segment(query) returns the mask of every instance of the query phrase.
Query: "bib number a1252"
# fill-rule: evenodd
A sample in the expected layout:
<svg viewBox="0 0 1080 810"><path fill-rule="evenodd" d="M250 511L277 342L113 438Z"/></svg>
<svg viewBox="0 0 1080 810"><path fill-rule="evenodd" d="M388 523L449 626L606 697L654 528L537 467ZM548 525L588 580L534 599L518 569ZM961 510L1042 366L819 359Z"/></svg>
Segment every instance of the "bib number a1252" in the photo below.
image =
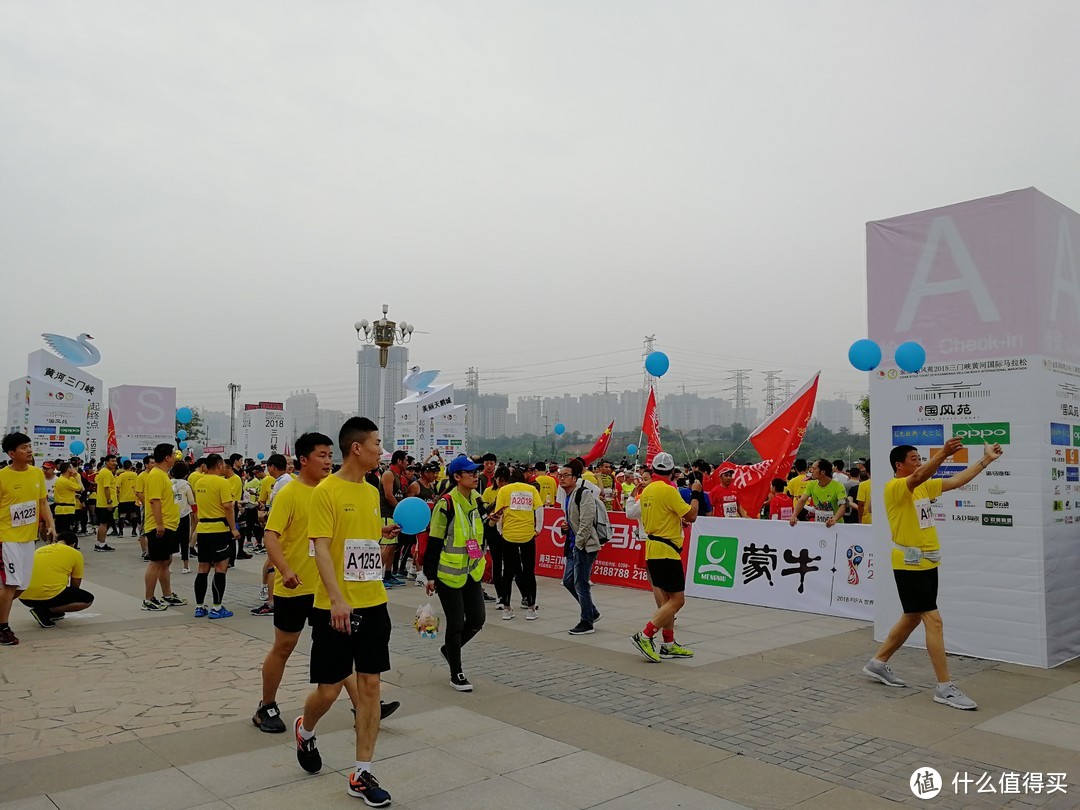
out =
<svg viewBox="0 0 1080 810"><path fill-rule="evenodd" d="M345 581L374 581L383 579L383 569L380 546L378 542L373 540L345 540L343 559L343 577Z"/></svg>

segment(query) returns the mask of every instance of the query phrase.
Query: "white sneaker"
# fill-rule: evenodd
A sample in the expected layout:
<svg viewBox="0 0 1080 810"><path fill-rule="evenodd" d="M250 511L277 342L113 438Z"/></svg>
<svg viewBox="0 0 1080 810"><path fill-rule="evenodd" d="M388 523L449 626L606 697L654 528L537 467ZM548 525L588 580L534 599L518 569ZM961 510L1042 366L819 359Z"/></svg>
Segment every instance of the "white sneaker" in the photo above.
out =
<svg viewBox="0 0 1080 810"><path fill-rule="evenodd" d="M526 616L526 621L533 621L539 618L538 608L537 606L533 606L528 609Z"/></svg>
<svg viewBox="0 0 1080 810"><path fill-rule="evenodd" d="M507 620L511 620L514 618L514 614L512 608L508 607L504 607L501 618L505 621Z"/></svg>
<svg viewBox="0 0 1080 810"><path fill-rule="evenodd" d="M186 567L182 569L180 573L183 574L190 574L191 572L189 568Z"/></svg>
<svg viewBox="0 0 1080 810"><path fill-rule="evenodd" d="M265 602L268 598L268 586L263 585L260 590L260 599Z"/></svg>
<svg viewBox="0 0 1080 810"><path fill-rule="evenodd" d="M416 586L425 587L427 584L427 579L422 573L418 573L416 577L415 584Z"/></svg>
<svg viewBox="0 0 1080 810"><path fill-rule="evenodd" d="M957 709L966 710L973 710L977 709L977 703L967 696L954 684L950 682L948 685L935 687L934 697L934 701Z"/></svg>

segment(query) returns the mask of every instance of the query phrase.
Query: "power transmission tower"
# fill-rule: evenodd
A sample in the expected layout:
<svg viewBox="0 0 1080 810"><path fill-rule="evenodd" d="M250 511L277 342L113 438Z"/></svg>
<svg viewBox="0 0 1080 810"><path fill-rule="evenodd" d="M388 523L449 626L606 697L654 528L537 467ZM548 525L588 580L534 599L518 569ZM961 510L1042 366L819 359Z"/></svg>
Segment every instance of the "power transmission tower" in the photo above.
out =
<svg viewBox="0 0 1080 810"><path fill-rule="evenodd" d="M236 444L236 398L241 389L241 384L229 383L228 388L231 402L230 409L230 451L234 451Z"/></svg>
<svg viewBox="0 0 1080 810"><path fill-rule="evenodd" d="M777 395L780 389L778 383L780 383L778 370L763 372L766 378L765 391L766 415L771 415L775 412L777 404Z"/></svg>
<svg viewBox="0 0 1080 810"><path fill-rule="evenodd" d="M743 426L747 425L748 393L752 390L748 383L750 369L736 369L731 372L729 379L734 385L724 390L735 392L735 422Z"/></svg>
<svg viewBox="0 0 1080 810"><path fill-rule="evenodd" d="M796 380L788 379L780 381L782 386L785 402L792 394Z"/></svg>
<svg viewBox="0 0 1080 810"><path fill-rule="evenodd" d="M645 337L643 342L644 348L643 355L643 362L655 349L655 334ZM645 369L643 380L643 395L647 395L648 390L655 385L656 379Z"/></svg>
<svg viewBox="0 0 1080 810"><path fill-rule="evenodd" d="M607 394L609 393L609 384L610 376L605 376L602 378L604 387L604 393Z"/></svg>

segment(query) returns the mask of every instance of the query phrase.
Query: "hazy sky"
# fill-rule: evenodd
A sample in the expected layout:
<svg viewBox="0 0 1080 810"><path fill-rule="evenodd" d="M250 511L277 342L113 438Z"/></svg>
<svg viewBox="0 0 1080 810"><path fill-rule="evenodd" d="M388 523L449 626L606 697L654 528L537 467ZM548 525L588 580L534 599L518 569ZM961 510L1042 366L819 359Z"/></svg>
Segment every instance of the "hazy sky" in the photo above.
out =
<svg viewBox="0 0 1080 810"><path fill-rule="evenodd" d="M392 317L417 324L410 360L460 384L469 365L481 368L483 391L515 395L593 392L606 374L613 390L641 386L641 338L652 333L672 360L661 389L720 394L730 368L778 369L799 382L822 367L822 393L864 391L867 380L846 363L846 346L866 334L864 222L1032 185L1080 210L1078 2L980 1L550 2L63 2L3 0L0 4L0 251L6 312L0 322L0 381L25 373L25 354L42 346L39 332L92 333L105 359L93 371L108 384L176 385L182 402L223 409L229 381L242 383L244 401L284 398L291 389L312 388L326 407L353 408L356 395L354 320L376 317L385 301Z"/></svg>

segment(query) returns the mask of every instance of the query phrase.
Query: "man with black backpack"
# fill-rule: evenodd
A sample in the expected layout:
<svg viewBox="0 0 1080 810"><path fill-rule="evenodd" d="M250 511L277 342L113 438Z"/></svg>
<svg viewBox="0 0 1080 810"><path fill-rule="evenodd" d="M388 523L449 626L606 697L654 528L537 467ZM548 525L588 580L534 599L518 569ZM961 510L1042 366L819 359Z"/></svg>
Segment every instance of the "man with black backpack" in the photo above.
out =
<svg viewBox="0 0 1080 810"><path fill-rule="evenodd" d="M610 537L610 526L605 509L601 518L599 512L603 506L593 489L586 486L582 478L583 466L579 460L573 459L558 472L566 521L563 528L565 557L564 585L578 601L580 608L580 619L577 625L568 631L572 635L594 634L594 623L601 617L592 600L590 580L592 569L601 547L601 526L607 525L607 536Z"/></svg>

